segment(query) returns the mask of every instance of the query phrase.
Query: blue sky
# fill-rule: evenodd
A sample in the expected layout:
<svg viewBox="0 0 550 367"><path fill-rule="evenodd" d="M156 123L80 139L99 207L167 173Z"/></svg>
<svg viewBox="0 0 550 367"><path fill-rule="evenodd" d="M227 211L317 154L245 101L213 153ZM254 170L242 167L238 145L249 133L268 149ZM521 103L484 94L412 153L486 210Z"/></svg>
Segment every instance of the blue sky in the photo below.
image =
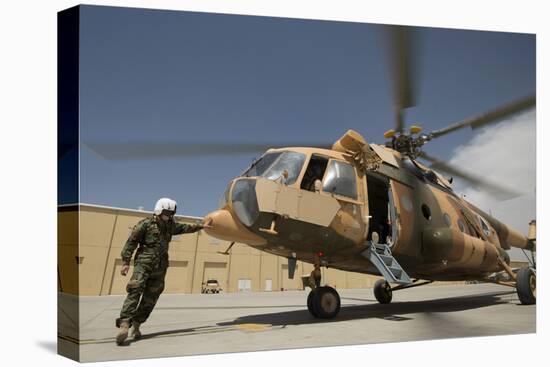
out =
<svg viewBox="0 0 550 367"><path fill-rule="evenodd" d="M348 129L358 130L368 141L383 143L383 132L393 126L392 97L384 36L379 26L369 24L103 7L83 6L81 11L80 68L80 137L82 142L132 142L147 141L160 143L213 142L259 142L294 145L299 142L331 144ZM417 106L407 110L406 124L418 123L429 131L533 93L535 89L535 35L422 28L414 28L415 62L417 72ZM158 197L167 196L179 201L183 214L201 216L216 208L227 182L248 166L256 154L108 161L82 145L81 149L80 202L151 210ZM430 142L426 152L450 160L456 147L466 144L475 134L465 129Z"/></svg>

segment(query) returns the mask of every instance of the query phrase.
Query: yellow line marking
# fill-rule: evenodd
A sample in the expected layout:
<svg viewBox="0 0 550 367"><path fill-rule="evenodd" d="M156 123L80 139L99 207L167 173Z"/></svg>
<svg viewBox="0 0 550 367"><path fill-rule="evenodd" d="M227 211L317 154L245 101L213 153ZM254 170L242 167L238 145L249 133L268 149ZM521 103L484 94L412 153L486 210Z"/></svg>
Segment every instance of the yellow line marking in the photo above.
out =
<svg viewBox="0 0 550 367"><path fill-rule="evenodd" d="M243 324L235 325L235 328L240 330L249 331L263 331L268 329L272 327L272 325L270 324L257 324L250 323L246 324Z"/></svg>

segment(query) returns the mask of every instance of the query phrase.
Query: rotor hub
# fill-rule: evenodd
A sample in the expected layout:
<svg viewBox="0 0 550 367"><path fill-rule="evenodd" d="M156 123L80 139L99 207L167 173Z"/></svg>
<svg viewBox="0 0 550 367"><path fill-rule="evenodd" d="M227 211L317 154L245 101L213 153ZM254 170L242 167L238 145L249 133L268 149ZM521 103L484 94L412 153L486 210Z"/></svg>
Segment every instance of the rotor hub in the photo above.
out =
<svg viewBox="0 0 550 367"><path fill-rule="evenodd" d="M386 146L395 150L414 159L418 157L422 152L421 148L427 141L431 140L431 136L425 134L414 136L414 134L420 132L421 128L417 126L412 126L410 134L404 133L395 133L395 131L391 130L385 133L384 136L391 139L390 141L386 142Z"/></svg>

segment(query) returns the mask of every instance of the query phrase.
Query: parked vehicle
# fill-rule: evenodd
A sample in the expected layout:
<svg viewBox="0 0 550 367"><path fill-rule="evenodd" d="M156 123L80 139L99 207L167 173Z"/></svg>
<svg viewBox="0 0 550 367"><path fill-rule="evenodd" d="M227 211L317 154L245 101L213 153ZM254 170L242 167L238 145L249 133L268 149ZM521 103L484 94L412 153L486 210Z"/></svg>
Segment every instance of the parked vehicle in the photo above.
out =
<svg viewBox="0 0 550 367"><path fill-rule="evenodd" d="M219 285L218 281L215 279L210 279L203 283L202 286L202 293L218 293L222 290Z"/></svg>

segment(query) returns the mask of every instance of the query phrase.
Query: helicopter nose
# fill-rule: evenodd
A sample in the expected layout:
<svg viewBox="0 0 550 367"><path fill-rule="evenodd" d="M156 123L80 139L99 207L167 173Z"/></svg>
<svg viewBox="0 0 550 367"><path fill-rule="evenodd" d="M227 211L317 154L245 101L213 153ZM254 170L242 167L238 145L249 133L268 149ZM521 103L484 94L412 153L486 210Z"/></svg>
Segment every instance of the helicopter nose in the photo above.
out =
<svg viewBox="0 0 550 367"><path fill-rule="evenodd" d="M229 209L219 209L207 215L204 219L205 221L212 220L210 228L204 228L204 231L211 236L222 240L239 242L254 245L262 245L266 243L266 240L245 228L239 221L235 219Z"/></svg>

